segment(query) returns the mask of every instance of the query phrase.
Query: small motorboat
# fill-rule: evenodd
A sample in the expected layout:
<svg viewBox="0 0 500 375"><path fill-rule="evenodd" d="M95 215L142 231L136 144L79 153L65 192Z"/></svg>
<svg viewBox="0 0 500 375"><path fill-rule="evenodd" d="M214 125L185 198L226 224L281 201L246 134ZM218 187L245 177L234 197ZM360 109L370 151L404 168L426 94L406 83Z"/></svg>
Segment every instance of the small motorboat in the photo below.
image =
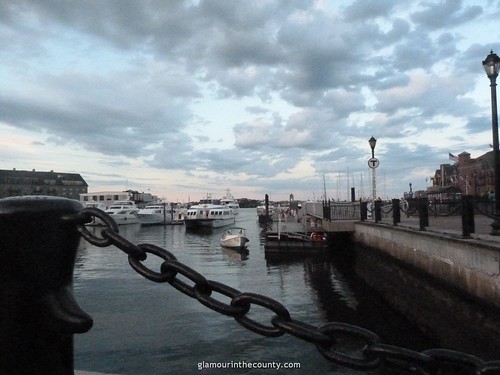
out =
<svg viewBox="0 0 500 375"><path fill-rule="evenodd" d="M224 231L224 233L221 238L220 241L221 246L228 248L239 249L244 249L249 240L246 234L246 229L238 227L233 227Z"/></svg>

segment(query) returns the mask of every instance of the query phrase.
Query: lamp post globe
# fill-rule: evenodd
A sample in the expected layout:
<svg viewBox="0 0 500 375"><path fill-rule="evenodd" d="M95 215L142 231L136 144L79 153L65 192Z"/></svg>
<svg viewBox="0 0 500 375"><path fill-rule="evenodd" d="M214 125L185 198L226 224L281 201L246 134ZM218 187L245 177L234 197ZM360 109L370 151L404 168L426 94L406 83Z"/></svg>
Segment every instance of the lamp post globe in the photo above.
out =
<svg viewBox="0 0 500 375"><path fill-rule="evenodd" d="M492 78L496 79L500 70L500 57L498 57L491 49L490 53L482 63L486 74L491 81Z"/></svg>
<svg viewBox="0 0 500 375"><path fill-rule="evenodd" d="M492 50L490 53L482 63L485 72L490 81L491 95L492 126L493 142L494 164L495 192L495 217L494 221L491 225L492 229L490 234L495 235L500 235L500 166L499 142L498 129L497 99L496 94L496 79L500 70L500 58Z"/></svg>
<svg viewBox="0 0 500 375"><path fill-rule="evenodd" d="M372 154L372 159L374 156L374 151L376 144L377 140L372 136L369 140L370 141L368 141L371 148Z"/></svg>

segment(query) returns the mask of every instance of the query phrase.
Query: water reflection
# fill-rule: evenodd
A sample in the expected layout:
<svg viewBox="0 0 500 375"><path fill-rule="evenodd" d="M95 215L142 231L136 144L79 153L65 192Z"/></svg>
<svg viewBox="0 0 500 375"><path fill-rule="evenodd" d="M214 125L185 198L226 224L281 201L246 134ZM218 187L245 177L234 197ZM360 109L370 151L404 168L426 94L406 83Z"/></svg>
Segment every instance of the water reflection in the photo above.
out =
<svg viewBox="0 0 500 375"><path fill-rule="evenodd" d="M423 350L435 346L435 342L420 332L415 325L400 314L389 307L381 297L354 273L354 258L336 254L310 257L303 259L287 257L267 259L268 268L275 268L285 272L294 272L291 267L301 265L303 269L304 284L310 288L307 293L314 297L317 305L317 309L324 322L336 321L356 325L370 330L379 335L384 342L416 350ZM281 285L282 288L290 287L295 284ZM318 324L317 320L314 324Z"/></svg>
<svg viewBox="0 0 500 375"><path fill-rule="evenodd" d="M235 262L240 263L248 259L249 257L249 251L248 249L244 249L238 250L221 247L221 249L224 255L226 260L229 262ZM241 264L244 265L244 263Z"/></svg>
<svg viewBox="0 0 500 375"><path fill-rule="evenodd" d="M326 307L328 301L343 301L340 305L345 306L346 309L352 311L356 310L358 305L358 301L354 292L351 288L346 280L342 275L335 267L329 259L325 258L309 258L304 262L305 272L305 282L313 287L318 296L319 301L322 303L322 308Z"/></svg>

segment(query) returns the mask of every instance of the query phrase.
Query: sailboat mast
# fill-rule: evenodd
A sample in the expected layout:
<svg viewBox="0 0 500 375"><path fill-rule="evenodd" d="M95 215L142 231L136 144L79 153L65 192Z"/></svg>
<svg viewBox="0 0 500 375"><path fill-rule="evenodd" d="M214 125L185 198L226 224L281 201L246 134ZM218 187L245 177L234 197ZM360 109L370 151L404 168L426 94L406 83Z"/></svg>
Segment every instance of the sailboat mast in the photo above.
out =
<svg viewBox="0 0 500 375"><path fill-rule="evenodd" d="M325 175L323 172L323 183L324 187L323 185L324 191L324 200L325 202L327 201L326 186L325 179Z"/></svg>

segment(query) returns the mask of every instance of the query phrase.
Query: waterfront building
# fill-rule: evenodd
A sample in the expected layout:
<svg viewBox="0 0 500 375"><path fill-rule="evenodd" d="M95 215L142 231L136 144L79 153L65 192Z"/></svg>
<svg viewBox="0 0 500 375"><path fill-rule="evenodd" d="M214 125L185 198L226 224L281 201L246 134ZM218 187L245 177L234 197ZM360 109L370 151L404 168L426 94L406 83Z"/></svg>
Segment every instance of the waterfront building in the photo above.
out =
<svg viewBox="0 0 500 375"><path fill-rule="evenodd" d="M477 196L488 196L489 192L494 192L495 186L493 151L490 151L476 158L472 158L469 152L463 152L457 156L450 154L450 159L455 162L452 164L442 164L431 179L433 185L427 189L428 196L435 196L441 194L451 195L458 197L463 194Z"/></svg>
<svg viewBox="0 0 500 375"><path fill-rule="evenodd" d="M131 189L126 191L102 191L86 193L79 194L79 199L83 204L90 203L103 203L107 206L111 205L116 201L127 201L129 200L135 202L138 206L142 207L159 199L155 196L149 193L140 193Z"/></svg>
<svg viewBox="0 0 500 375"><path fill-rule="evenodd" d="M81 175L76 173L69 173L55 172L52 170L48 172L42 171L36 171L16 170L15 168L11 170L0 170L0 198L14 196L37 195L44 195L64 197L78 200L81 193L86 193L88 189L88 185Z"/></svg>
<svg viewBox="0 0 500 375"><path fill-rule="evenodd" d="M104 205L108 206L112 205L115 201L125 201L132 200L130 193L125 191L100 191L96 192L85 193L79 194L79 201L85 204L88 203L104 203Z"/></svg>

